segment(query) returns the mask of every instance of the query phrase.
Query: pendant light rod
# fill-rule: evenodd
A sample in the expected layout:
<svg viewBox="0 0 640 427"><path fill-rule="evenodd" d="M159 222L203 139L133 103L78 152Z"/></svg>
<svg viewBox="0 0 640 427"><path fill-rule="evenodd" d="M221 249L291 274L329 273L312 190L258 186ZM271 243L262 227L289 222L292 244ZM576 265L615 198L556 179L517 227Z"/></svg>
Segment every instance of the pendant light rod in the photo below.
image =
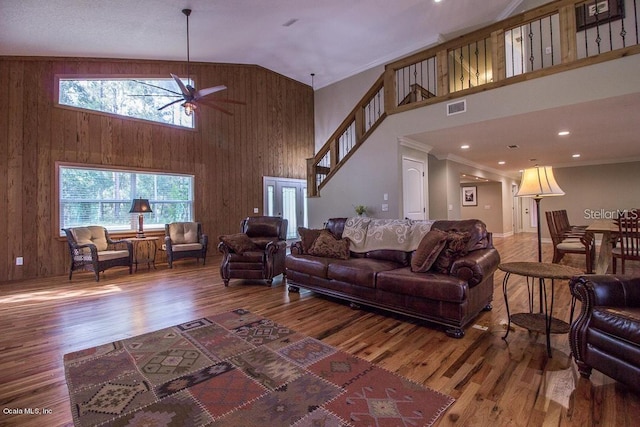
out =
<svg viewBox="0 0 640 427"><path fill-rule="evenodd" d="M187 19L187 79L190 80L190 53L189 32L189 17L191 13L191 9L183 9L182 12L186 17Z"/></svg>

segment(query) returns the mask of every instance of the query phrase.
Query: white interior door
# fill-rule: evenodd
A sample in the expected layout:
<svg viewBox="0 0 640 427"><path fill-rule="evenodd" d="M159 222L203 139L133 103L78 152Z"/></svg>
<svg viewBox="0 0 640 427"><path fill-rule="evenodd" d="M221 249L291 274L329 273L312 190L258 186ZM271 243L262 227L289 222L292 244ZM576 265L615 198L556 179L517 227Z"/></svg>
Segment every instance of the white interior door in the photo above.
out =
<svg viewBox="0 0 640 427"><path fill-rule="evenodd" d="M268 216L279 216L288 220L287 239L293 239L297 238L297 228L300 226L308 227L307 212L306 185L306 181L286 178L264 177L264 214Z"/></svg>
<svg viewBox="0 0 640 427"><path fill-rule="evenodd" d="M419 161L407 158L403 158L403 207L404 217L413 220L422 220L426 219L426 211L424 191L425 166L424 162Z"/></svg>

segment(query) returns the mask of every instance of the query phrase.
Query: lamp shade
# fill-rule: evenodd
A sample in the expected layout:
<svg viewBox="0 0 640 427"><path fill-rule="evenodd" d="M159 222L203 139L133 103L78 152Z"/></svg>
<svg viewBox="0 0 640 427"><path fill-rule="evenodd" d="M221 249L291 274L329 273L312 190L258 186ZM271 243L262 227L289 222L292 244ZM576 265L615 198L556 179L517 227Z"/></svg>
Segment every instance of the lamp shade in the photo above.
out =
<svg viewBox="0 0 640 427"><path fill-rule="evenodd" d="M129 213L143 213L152 212L152 210L149 203L149 200L147 199L138 198L133 200L132 203Z"/></svg>
<svg viewBox="0 0 640 427"><path fill-rule="evenodd" d="M560 196L565 194L563 190L558 185L553 174L552 166L536 166L524 170L519 189L516 195L518 197L532 197L537 198L551 196Z"/></svg>

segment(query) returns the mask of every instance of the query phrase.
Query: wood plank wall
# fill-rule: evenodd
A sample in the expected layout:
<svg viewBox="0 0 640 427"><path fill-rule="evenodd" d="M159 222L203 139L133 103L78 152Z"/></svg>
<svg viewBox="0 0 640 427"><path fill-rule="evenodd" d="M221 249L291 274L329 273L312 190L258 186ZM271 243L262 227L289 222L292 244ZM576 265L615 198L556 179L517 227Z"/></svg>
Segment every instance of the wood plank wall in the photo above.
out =
<svg viewBox="0 0 640 427"><path fill-rule="evenodd" d="M266 175L301 179L306 177L306 158L313 156L313 92L310 87L258 66L192 63L191 71L198 88L222 84L228 87L225 96L247 102L246 106L231 105L234 115L230 117L205 107L199 109L196 132L135 120L62 108L55 105L55 76L59 74L167 76L171 73L185 74L187 68L181 62L81 59L0 57L0 199L0 282L65 274L68 269L68 250L65 242L59 238L56 210L55 162L69 162L195 174L195 216L210 237L210 251L216 251L217 235L238 232L241 219L252 214L254 206L262 209L262 177ZM15 266L16 256L24 256L24 266Z"/></svg>

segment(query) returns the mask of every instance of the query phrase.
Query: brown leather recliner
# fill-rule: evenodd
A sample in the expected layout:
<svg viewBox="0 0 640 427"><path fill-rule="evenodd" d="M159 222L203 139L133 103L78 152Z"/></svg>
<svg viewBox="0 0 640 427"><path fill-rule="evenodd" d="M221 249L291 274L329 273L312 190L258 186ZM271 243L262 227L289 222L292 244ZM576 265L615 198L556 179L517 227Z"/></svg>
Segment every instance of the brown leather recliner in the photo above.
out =
<svg viewBox="0 0 640 427"><path fill-rule="evenodd" d="M218 246L219 251L223 254L220 270L225 286L229 284L230 278L265 280L271 286L274 277L285 273L286 240L288 221L280 217L258 216L254 217L248 217L242 220L240 237L246 236L242 251L230 241L235 236L220 236L221 241Z"/></svg>
<svg viewBox="0 0 640 427"><path fill-rule="evenodd" d="M571 294L582 302L582 309L578 318L571 324L570 337L571 349L581 376L588 378L593 367L608 376L640 392L640 277L604 275L574 277L570 282Z"/></svg>

